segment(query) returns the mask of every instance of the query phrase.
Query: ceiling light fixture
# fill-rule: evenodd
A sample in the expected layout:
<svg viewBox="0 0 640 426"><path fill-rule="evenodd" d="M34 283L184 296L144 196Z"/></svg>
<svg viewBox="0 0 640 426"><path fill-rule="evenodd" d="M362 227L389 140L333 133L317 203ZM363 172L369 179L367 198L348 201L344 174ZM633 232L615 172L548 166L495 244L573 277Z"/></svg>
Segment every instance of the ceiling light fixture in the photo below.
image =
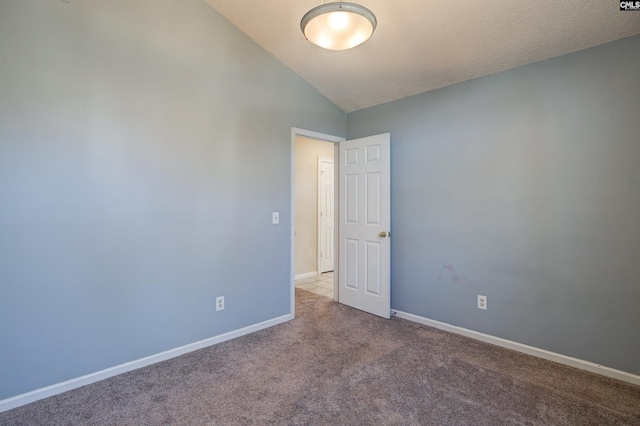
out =
<svg viewBox="0 0 640 426"><path fill-rule="evenodd" d="M357 46L363 43L371 37L377 25L376 17L370 10L358 4L342 2L332 2L318 6L312 9L303 16L300 26L303 33L308 40L321 47L330 50L346 50Z"/></svg>

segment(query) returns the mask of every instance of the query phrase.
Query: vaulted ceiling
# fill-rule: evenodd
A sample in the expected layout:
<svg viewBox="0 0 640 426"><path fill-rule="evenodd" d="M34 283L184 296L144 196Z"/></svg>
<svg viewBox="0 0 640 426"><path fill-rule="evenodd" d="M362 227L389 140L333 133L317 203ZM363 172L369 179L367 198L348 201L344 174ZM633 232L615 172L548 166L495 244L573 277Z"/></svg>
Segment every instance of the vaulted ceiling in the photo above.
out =
<svg viewBox="0 0 640 426"><path fill-rule="evenodd" d="M430 0L357 0L372 11L378 19L378 27L370 40L354 49L343 51L330 51L319 48L306 40L300 31L300 20L307 11L320 4L320 0L204 0L212 7L274 56L289 67L344 111L349 112L576 51L640 33L640 11L620 11L617 0L543 0L527 1L505 0L470 1ZM635 56L640 52L628 52Z"/></svg>

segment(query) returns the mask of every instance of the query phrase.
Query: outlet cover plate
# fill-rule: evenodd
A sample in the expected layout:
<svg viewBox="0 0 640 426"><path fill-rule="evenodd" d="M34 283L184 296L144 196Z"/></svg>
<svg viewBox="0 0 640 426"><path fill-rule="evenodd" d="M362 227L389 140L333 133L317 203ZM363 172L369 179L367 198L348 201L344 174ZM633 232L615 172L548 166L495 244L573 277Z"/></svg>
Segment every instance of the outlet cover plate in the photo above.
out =
<svg viewBox="0 0 640 426"><path fill-rule="evenodd" d="M487 310L487 296L481 295L477 295L477 305L478 309L485 310Z"/></svg>

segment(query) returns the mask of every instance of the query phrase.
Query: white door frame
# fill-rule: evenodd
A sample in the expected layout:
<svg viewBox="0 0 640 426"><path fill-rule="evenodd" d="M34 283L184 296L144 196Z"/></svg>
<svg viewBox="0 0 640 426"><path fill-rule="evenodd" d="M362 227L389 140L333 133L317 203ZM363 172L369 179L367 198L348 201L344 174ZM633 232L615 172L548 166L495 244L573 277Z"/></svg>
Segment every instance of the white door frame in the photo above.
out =
<svg viewBox="0 0 640 426"><path fill-rule="evenodd" d="M339 162L339 154L338 143L346 140L345 138L321 133L298 128L292 127L291 132L290 179L291 180L290 197L291 226L290 233L291 237L290 244L290 258L291 262L290 275L291 293L290 291L291 305L290 311L292 318L295 318L295 239L294 233L295 231L295 142L297 136L302 136L334 143L334 162ZM334 280L334 300L337 301L338 275L337 265L335 265ZM339 189L336 184L334 197L335 203L334 205L335 211L339 211ZM339 251L336 243L336 249L334 256L337 258ZM337 234L338 226L334 226L334 234ZM334 235L334 241L338 241L338 235ZM334 174L337 173L337 168L334 168ZM336 178L333 182L337 182Z"/></svg>
<svg viewBox="0 0 640 426"><path fill-rule="evenodd" d="M321 205L322 194L321 189L321 165L323 162L328 163L335 164L334 158L318 156L318 178L317 185L318 189L317 222L317 270L319 275L323 272L321 267L322 261L321 251L322 245L322 236L323 234L321 230L322 226ZM334 196L333 215L334 225L333 227L335 236L335 228L336 224L335 215L336 210L335 207L335 184L337 172L334 166L334 177L333 188ZM335 251L336 241L334 240L333 248L334 270L336 261L335 256Z"/></svg>

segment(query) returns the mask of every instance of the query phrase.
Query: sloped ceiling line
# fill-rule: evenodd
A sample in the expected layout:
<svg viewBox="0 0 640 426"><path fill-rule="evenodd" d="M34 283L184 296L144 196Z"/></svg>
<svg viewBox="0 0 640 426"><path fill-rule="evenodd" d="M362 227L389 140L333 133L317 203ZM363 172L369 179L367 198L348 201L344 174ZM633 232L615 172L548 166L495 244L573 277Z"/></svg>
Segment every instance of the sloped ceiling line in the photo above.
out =
<svg viewBox="0 0 640 426"><path fill-rule="evenodd" d="M592 47L640 33L640 12L620 11L618 0L591 0L577 1L537 0L533 2L506 0L491 0L483 2L452 2L448 0L361 0L357 1L377 14L378 26L372 38L362 45L350 50L339 52L324 50L308 42L300 31L300 19L311 8L320 4L317 0L204 0L212 7L261 46L285 64L345 112L350 112L509 69Z"/></svg>

